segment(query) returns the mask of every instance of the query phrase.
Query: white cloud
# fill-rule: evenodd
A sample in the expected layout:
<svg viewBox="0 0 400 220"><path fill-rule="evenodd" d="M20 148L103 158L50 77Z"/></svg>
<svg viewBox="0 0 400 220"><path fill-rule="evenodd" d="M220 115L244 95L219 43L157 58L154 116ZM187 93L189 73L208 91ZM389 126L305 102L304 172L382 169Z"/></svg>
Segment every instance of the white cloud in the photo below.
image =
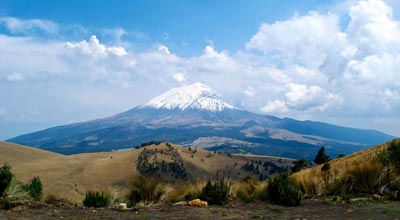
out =
<svg viewBox="0 0 400 220"><path fill-rule="evenodd" d="M126 50L122 47L108 47L105 45L100 43L96 36L92 34L89 41L84 40L80 42L73 43L69 42L64 43L65 48L71 50L93 57L94 59L106 57L110 55L114 55L120 57L127 55L127 54Z"/></svg>
<svg viewBox="0 0 400 220"><path fill-rule="evenodd" d="M265 113L270 114L282 115L282 113L286 113L288 110L287 106L286 106L285 102L279 100L276 100L272 101L268 101L268 102L265 106L261 108L261 111Z"/></svg>
<svg viewBox="0 0 400 220"><path fill-rule="evenodd" d="M185 74L181 72L179 72L175 74L174 77L175 80L180 83L185 83L183 84L187 83L187 81L185 77Z"/></svg>
<svg viewBox="0 0 400 220"><path fill-rule="evenodd" d="M158 51L159 51L168 55L171 54L167 46L163 45L159 45L158 47Z"/></svg>
<svg viewBox="0 0 400 220"><path fill-rule="evenodd" d="M316 12L311 12L307 15L298 17L297 15L289 20L276 22L272 24L262 24L258 31L247 44L246 48L260 51L269 56L275 59L276 62L281 62L284 64L295 62L303 66L313 68L321 65L327 55L326 52L331 48L337 47L341 42L344 37L339 31L340 29L339 22L337 16L333 14L322 15Z"/></svg>
<svg viewBox="0 0 400 220"><path fill-rule="evenodd" d="M255 94L254 88L251 86L250 86L246 88L243 93L248 96L251 97L253 97Z"/></svg>
<svg viewBox="0 0 400 220"><path fill-rule="evenodd" d="M19 73L15 72L15 73L10 74L6 76L6 80L13 82L26 80L25 79L25 77Z"/></svg>
<svg viewBox="0 0 400 220"><path fill-rule="evenodd" d="M400 34L399 22L393 16L393 10L381 0L346 1L347 10L345 15L334 12L311 12L269 24L265 23L261 25L258 31L248 42L244 51L230 51L218 48L212 44L206 46L201 54L185 57L172 53L167 46L156 43L148 48L132 51L135 47L126 42L119 42L128 32L122 29L114 33L117 44L101 41L94 35L88 40L61 42L53 41L49 43L37 41L35 37L16 37L0 35L0 79L7 79L0 82L0 100L20 106L27 97L21 91L20 83L11 83L7 81L25 79L25 90L34 95L38 103L29 103L47 114L54 112L77 115L86 115L90 118L96 118L85 112L112 114L144 102L165 90L183 83L200 81L212 87L231 103L245 109L286 117L304 118L332 122L353 123L357 125L377 126L371 122L383 118L397 118L400 111L400 76L397 72L400 68ZM72 108L65 110L61 104L43 109L47 100L66 100ZM14 94L12 99L3 95L10 92ZM380 126L387 126L389 122L385 120ZM6 106L10 113L12 108Z"/></svg>
<svg viewBox="0 0 400 220"><path fill-rule="evenodd" d="M350 7L349 14L351 19L349 25L346 30L346 32L352 44L357 48L359 48L358 55L361 56L367 56L372 54L392 52L399 52L400 46L399 47L400 39L400 29L399 22L393 19L393 15L392 8L383 1L381 0L369 0L365 1L360 1L354 6Z"/></svg>
<svg viewBox="0 0 400 220"><path fill-rule="evenodd" d="M29 34L36 31L41 31L50 34L56 34L58 31L58 25L52 21L39 19L29 19L25 20L12 17L0 17L0 25L2 25L6 27L11 33L16 34Z"/></svg>

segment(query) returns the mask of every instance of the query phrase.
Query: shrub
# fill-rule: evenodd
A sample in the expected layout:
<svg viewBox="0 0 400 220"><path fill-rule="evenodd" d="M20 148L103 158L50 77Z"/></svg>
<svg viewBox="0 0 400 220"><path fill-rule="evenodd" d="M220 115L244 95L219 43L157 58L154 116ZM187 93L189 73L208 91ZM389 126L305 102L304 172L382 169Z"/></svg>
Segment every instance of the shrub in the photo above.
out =
<svg viewBox="0 0 400 220"><path fill-rule="evenodd" d="M328 162L326 162L326 164L325 162L321 168L322 173L323 172L328 171L331 169L330 163Z"/></svg>
<svg viewBox="0 0 400 220"><path fill-rule="evenodd" d="M322 164L330 161L330 159L328 155L326 155L325 150L325 148L323 147L321 147L316 156L314 160L315 163L318 164Z"/></svg>
<svg viewBox="0 0 400 220"><path fill-rule="evenodd" d="M83 201L83 205L87 207L94 207L96 208L109 206L111 202L111 198L112 199L110 194L106 192L90 191L88 191L85 196L85 198Z"/></svg>
<svg viewBox="0 0 400 220"><path fill-rule="evenodd" d="M388 150L389 154L389 159L392 164L400 171L400 141L398 138L397 140L393 140L390 144L387 150Z"/></svg>
<svg viewBox="0 0 400 220"><path fill-rule="evenodd" d="M382 167L382 165L375 163L369 163L354 168L354 169L350 170L348 174L351 179L353 191L357 193L377 193L379 189L385 185L386 183L390 182L389 175L389 171L386 167Z"/></svg>
<svg viewBox="0 0 400 220"><path fill-rule="evenodd" d="M380 189L390 182L390 170L378 163L367 163L355 167L347 172L345 176L341 179L334 182L329 188L329 193L334 194L342 194L365 193L376 193L380 191Z"/></svg>
<svg viewBox="0 0 400 220"><path fill-rule="evenodd" d="M145 202L143 203L148 204L152 202L159 202L161 198L165 193L165 186L163 185L159 179L150 177L146 178L147 177L140 176L140 177L134 180L131 185L132 189L128 196L129 197L130 205L133 206L140 202Z"/></svg>
<svg viewBox="0 0 400 220"><path fill-rule="evenodd" d="M294 166L292 168L292 172L294 173L299 171L304 168L308 166L308 163L306 159L302 158L302 159L297 160L293 162Z"/></svg>
<svg viewBox="0 0 400 220"><path fill-rule="evenodd" d="M229 198L230 194L231 184L223 178L222 180L214 182L208 181L205 187L203 188L201 193L200 198L206 200L209 204L214 205L212 204L219 205L223 205L228 203Z"/></svg>
<svg viewBox="0 0 400 220"><path fill-rule="evenodd" d="M14 200L27 200L31 199L31 197L27 188L28 188L27 185L13 179L8 188L6 189L5 194L10 196Z"/></svg>
<svg viewBox="0 0 400 220"><path fill-rule="evenodd" d="M11 202L9 198L8 197L4 197L2 201L2 208L6 210L9 210L11 207Z"/></svg>
<svg viewBox="0 0 400 220"><path fill-rule="evenodd" d="M36 201L40 201L42 197L42 185L41 181L39 177L34 177L30 182L28 186L28 190L31 197Z"/></svg>
<svg viewBox="0 0 400 220"><path fill-rule="evenodd" d="M303 198L303 194L300 188L296 182L290 177L289 177L288 173L284 173L276 176L274 179L270 180L267 189L267 199L274 202L278 202L289 206L295 206L301 204L302 198Z"/></svg>
<svg viewBox="0 0 400 220"><path fill-rule="evenodd" d="M0 167L0 197L1 197L7 188L10 184L12 180L13 176L12 172L11 171L11 167L9 165L5 164L4 165L3 167Z"/></svg>

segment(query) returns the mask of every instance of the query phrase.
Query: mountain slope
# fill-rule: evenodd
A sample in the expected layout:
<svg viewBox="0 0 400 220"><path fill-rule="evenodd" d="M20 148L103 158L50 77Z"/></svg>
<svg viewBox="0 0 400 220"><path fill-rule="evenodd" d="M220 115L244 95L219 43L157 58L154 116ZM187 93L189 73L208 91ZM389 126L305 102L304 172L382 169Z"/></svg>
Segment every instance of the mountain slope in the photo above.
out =
<svg viewBox="0 0 400 220"><path fill-rule="evenodd" d="M11 167L13 172L18 180L25 182L36 176L40 177L43 184L44 197L51 194L76 202L81 202L87 190L101 190L109 187L125 193L129 190L130 181L138 174L145 175L152 175L147 172L143 173L138 167L140 157L145 154L147 157L146 161L152 164L161 164L163 160L167 165L172 162L171 157L167 152L173 152L173 156L179 159L177 164L184 170L187 178L183 179L178 177L175 179L175 173L170 171L161 174L163 179L173 181L178 184L187 181L204 181L217 178L218 173L234 180L240 180L248 175L258 178L258 174L256 175L244 171L240 168L250 160L256 159L262 161L274 162L278 160L277 158L268 158L237 156L228 156L216 153L212 153L201 149L189 149L163 142L158 145L150 145L140 149L125 151L82 154L78 154L67 156L23 146L0 141L0 164L8 163ZM282 162L278 164L282 167L290 165L291 160L283 159L289 163ZM262 169L260 173L271 174Z"/></svg>
<svg viewBox="0 0 400 220"><path fill-rule="evenodd" d="M332 184L333 186L333 182L339 180L347 175L348 175L348 171L358 167L366 167L370 166L376 162L376 158L378 155L389 147L390 142L386 142L354 153L346 156L334 159L329 162L330 167L328 171L320 169L324 166L320 165L302 170L292 175L298 182L303 184L314 185L316 189L317 193L326 193L326 187L325 183ZM363 180L366 185L370 184L368 177L368 171L364 171L365 175Z"/></svg>
<svg viewBox="0 0 400 220"><path fill-rule="evenodd" d="M219 95L206 85L196 83L191 85L172 89L151 100L146 104L106 118L56 127L20 136L9 140L11 142L27 145L64 154L70 154L88 152L110 151L118 149L131 148L144 142L162 140L166 140L186 146L198 146L212 150L234 153L249 153L297 158L305 157L311 160L321 146L325 146L329 154L336 156L341 153L347 154L394 138L377 131L348 128L317 122L295 120L286 118L282 119L271 116L264 116L236 108L223 101Z"/></svg>

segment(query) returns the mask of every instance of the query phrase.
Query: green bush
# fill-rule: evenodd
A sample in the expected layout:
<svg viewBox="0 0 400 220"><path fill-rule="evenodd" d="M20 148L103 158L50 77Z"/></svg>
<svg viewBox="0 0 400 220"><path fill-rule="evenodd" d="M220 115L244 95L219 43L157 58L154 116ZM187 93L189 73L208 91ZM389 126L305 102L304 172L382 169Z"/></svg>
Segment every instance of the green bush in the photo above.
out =
<svg viewBox="0 0 400 220"><path fill-rule="evenodd" d="M300 205L303 197L303 194L299 185L290 177L289 177L288 173L284 173L276 176L276 177L269 181L266 194L268 200L281 203L285 205L292 206Z"/></svg>
<svg viewBox="0 0 400 220"><path fill-rule="evenodd" d="M92 207L96 208L109 206L111 202L111 195L105 192L92 191L88 191L85 196L85 198L83 201L83 205L87 207Z"/></svg>
<svg viewBox="0 0 400 220"><path fill-rule="evenodd" d="M325 148L323 147L321 147L316 156L314 160L315 163L318 164L323 164L330 161L330 157L325 153Z"/></svg>
<svg viewBox="0 0 400 220"><path fill-rule="evenodd" d="M388 149L389 155L389 159L392 164L396 167L399 172L400 170L400 141L398 138L397 140L393 140L390 144Z"/></svg>
<svg viewBox="0 0 400 220"><path fill-rule="evenodd" d="M30 182L28 186L28 190L31 197L36 201L40 201L42 198L42 185L41 181L39 177L34 177Z"/></svg>
<svg viewBox="0 0 400 220"><path fill-rule="evenodd" d="M294 173L299 171L308 166L308 161L306 159L302 158L302 159L297 160L293 162L294 166L292 168L292 172Z"/></svg>
<svg viewBox="0 0 400 220"><path fill-rule="evenodd" d="M9 165L5 164L4 165L3 167L0 167L0 197L1 197L10 184L12 180L13 176L13 175L11 171L11 167Z"/></svg>
<svg viewBox="0 0 400 220"><path fill-rule="evenodd" d="M206 185L202 190L200 197L201 199L206 200L209 204L213 205L223 205L228 203L230 193L231 185L229 182L224 179L222 179L222 180L214 182L208 181Z"/></svg>
<svg viewBox="0 0 400 220"><path fill-rule="evenodd" d="M325 162L321 168L321 172L322 170L324 172L325 170L325 172L330 170L331 168L330 164L331 163L327 162L326 163Z"/></svg>
<svg viewBox="0 0 400 220"><path fill-rule="evenodd" d="M5 197L4 197L1 205L2 209L9 210L11 207L11 202L9 198Z"/></svg>
<svg viewBox="0 0 400 220"><path fill-rule="evenodd" d="M140 177L134 180L131 185L131 191L128 196L129 197L130 205L133 206L140 202L144 202L146 204L153 202L157 203L165 193L165 187L159 179L151 177L147 177L140 176Z"/></svg>

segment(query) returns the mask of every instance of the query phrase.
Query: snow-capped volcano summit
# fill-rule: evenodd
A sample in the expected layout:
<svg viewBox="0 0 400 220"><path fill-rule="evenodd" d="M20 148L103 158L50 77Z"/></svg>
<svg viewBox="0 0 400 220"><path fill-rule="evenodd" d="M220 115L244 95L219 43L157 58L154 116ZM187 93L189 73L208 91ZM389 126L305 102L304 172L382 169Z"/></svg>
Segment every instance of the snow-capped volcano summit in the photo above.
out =
<svg viewBox="0 0 400 220"><path fill-rule="evenodd" d="M199 83L195 83L190 85L174 88L149 101L146 105L138 106L124 112L105 118L55 127L16 137L7 141L65 154L106 151L128 148L146 142L157 140L167 140L182 145L200 147L230 153L246 153L310 159L321 146L330 146L330 155L348 154L368 146L384 142L395 138L380 132L342 127L319 122L305 121L299 121L287 118L282 119L271 116L261 115L236 108L224 102L219 95L206 85Z"/></svg>
<svg viewBox="0 0 400 220"><path fill-rule="evenodd" d="M193 84L171 89L149 101L144 107L151 107L159 109L172 109L189 110L187 109L206 110L216 112L222 111L225 109L235 109L231 104L225 103L217 93L209 87L201 83L195 83Z"/></svg>

